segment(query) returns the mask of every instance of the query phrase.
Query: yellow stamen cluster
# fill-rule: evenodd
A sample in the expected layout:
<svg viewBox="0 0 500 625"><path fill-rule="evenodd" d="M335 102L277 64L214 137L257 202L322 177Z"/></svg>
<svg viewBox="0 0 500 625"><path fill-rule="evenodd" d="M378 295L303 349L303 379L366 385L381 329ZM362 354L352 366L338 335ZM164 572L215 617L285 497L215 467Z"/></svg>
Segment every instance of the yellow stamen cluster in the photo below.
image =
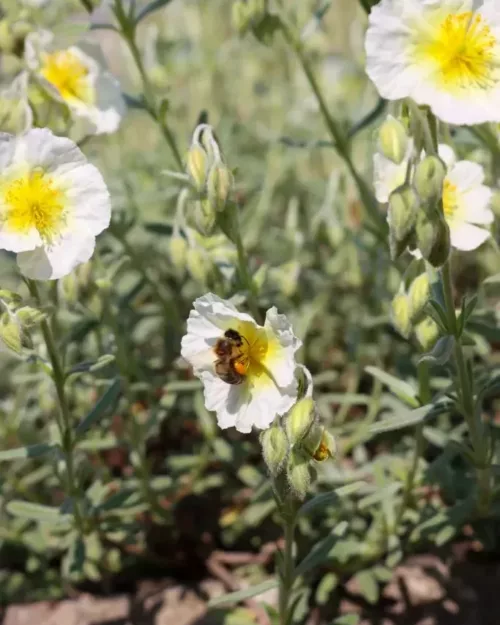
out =
<svg viewBox="0 0 500 625"><path fill-rule="evenodd" d="M60 232L65 223L64 193L53 185L51 177L40 171L34 171L10 182L3 188L4 202L7 208L4 219L7 229L14 233L25 234L35 228L45 242L51 242Z"/></svg>
<svg viewBox="0 0 500 625"><path fill-rule="evenodd" d="M89 105L93 104L94 100L94 91L88 80L89 70L77 55L68 50L63 50L44 55L41 70L41 75L57 89L64 100L69 102L77 100Z"/></svg>
<svg viewBox="0 0 500 625"><path fill-rule="evenodd" d="M490 28L483 18L480 13L464 12L446 16L437 29L437 33L430 42L423 43L420 51L426 59L436 66L435 77L438 82L445 84L447 88L460 90L472 87L483 89L488 89L495 84L496 65L494 51L497 42Z"/></svg>
<svg viewBox="0 0 500 625"><path fill-rule="evenodd" d="M443 184L443 194L442 198L443 202L443 209L444 215L447 220L451 219L455 214L457 210L458 206L458 198L457 187L446 178Z"/></svg>

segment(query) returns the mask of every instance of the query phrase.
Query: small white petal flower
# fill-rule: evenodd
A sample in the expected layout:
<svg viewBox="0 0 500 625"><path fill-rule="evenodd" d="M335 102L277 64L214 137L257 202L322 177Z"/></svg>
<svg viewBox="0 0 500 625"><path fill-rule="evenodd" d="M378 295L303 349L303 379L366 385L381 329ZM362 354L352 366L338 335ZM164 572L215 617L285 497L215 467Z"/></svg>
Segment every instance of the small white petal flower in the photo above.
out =
<svg viewBox="0 0 500 625"><path fill-rule="evenodd" d="M277 415L284 415L297 400L298 385L295 375L296 368L295 353L302 343L295 336L288 320L284 315L280 315L274 307L268 310L264 326L259 326L250 315L240 312L229 302L209 293L195 301L187 323L187 334L183 337L181 354L193 367L195 375L203 381L206 409L216 411L219 426L223 428L234 427L241 432L248 433L254 426L260 429L268 428ZM232 361L231 370L237 369L242 375L238 383L227 383L216 372L216 363L220 359L214 350L228 330L235 331L241 338L239 347L234 351L233 358L239 356L237 365Z"/></svg>
<svg viewBox="0 0 500 625"><path fill-rule="evenodd" d="M382 0L371 10L365 44L367 59L367 73L383 97L392 100L410 97L419 104L430 106L434 114L444 121L453 124L477 124L490 121L500 121L500 0Z"/></svg>
<svg viewBox="0 0 500 625"><path fill-rule="evenodd" d="M32 112L28 100L28 94L27 90L28 84L28 76L27 72L22 72L16 76L10 85L0 91L0 131L14 134L23 132L32 126Z"/></svg>
<svg viewBox="0 0 500 625"><path fill-rule="evenodd" d="M54 49L53 34L46 30L28 35L25 45L25 56L27 65L43 83L55 98L65 103L76 117L86 121L89 126L89 131L98 134L111 133L116 131L125 113L125 104L118 81L109 73L102 68L98 62L81 48L74 46L64 49Z"/></svg>
<svg viewBox="0 0 500 625"><path fill-rule="evenodd" d="M102 177L98 170L87 161L80 149L69 139L57 137L47 129L33 129L20 136L0 135L0 248L17 253L17 261L22 273L29 278L42 280L59 278L71 272L77 265L90 259L94 251L96 235L108 227L111 213L109 193Z"/></svg>

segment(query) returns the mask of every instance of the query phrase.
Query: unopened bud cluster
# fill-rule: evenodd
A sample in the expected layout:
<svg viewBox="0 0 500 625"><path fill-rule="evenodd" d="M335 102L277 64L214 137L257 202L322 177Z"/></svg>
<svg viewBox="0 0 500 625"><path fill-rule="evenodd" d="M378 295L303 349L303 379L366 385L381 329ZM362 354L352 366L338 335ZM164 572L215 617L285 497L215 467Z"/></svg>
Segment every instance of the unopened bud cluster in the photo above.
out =
<svg viewBox="0 0 500 625"><path fill-rule="evenodd" d="M390 246L392 259L396 259L408 248L413 249L418 248L425 259L435 267L440 267L445 263L449 255L450 247L449 229L445 221L442 206L443 185L446 174L446 166L438 156L428 154L412 170L408 169L405 182L393 191L389 197L388 220L390 231ZM378 152L396 165L403 164L408 157L407 153L410 139L402 122L389 115L378 130L377 146ZM409 162L408 167L413 167Z"/></svg>
<svg viewBox="0 0 500 625"><path fill-rule="evenodd" d="M187 157L186 168L192 184L197 194L192 213L193 224L200 233L205 236L211 235L215 229L217 222L218 214L223 213L227 206L233 186L233 174L224 161L220 147L215 137L212 127L206 124L201 124L195 130Z"/></svg>
<svg viewBox="0 0 500 625"><path fill-rule="evenodd" d="M30 329L45 318L45 313L35 308L24 305L18 294L7 290L0 290L0 349L1 347L20 356L23 349L23 341L25 337L25 331Z"/></svg>
<svg viewBox="0 0 500 625"><path fill-rule="evenodd" d="M314 461L321 462L333 457L336 451L336 446L334 438L318 421L314 401L309 397L301 398L284 418L274 423L272 427L262 433L261 438L264 460L274 478L284 471L290 488L296 497L300 499L304 498L311 484L314 471Z"/></svg>

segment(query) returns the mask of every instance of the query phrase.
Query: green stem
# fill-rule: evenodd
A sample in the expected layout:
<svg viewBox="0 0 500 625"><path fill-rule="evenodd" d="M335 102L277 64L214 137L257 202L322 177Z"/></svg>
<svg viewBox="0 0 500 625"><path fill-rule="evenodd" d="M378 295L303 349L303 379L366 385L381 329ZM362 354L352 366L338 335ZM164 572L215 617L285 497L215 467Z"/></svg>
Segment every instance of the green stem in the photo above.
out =
<svg viewBox="0 0 500 625"><path fill-rule="evenodd" d="M282 31L287 42L296 55L315 96L329 133L334 143L337 152L346 165L357 187L360 198L375 227L375 232L380 239L385 241L387 230L385 220L381 214L376 200L369 186L357 170L350 154L348 138L331 114L303 47L300 37L289 24L286 19L282 16Z"/></svg>
<svg viewBox="0 0 500 625"><path fill-rule="evenodd" d="M179 170L184 171L183 161L173 134L163 114L162 114L157 105L154 91L144 66L143 60L136 41L136 25L125 17L124 11L118 14L123 18L120 21L120 34L127 45L130 51L140 75L143 86L147 111L152 118L159 126L163 136L168 144Z"/></svg>
<svg viewBox="0 0 500 625"><path fill-rule="evenodd" d="M283 518L284 538L283 567L281 571L279 591L279 625L288 625L291 619L290 608L290 596L294 581L294 565L293 550L295 526L295 514L284 514Z"/></svg>
<svg viewBox="0 0 500 625"><path fill-rule="evenodd" d="M461 342L461 338L457 321L453 297L451 269L451 263L449 259L442 268L442 277L446 311L448 319L449 329L455 338L454 353L457 372L457 394L459 402L459 408L468 426L473 450L476 461L476 476L478 487L478 499L477 503L478 513L482 516L486 515L489 509L492 495L491 488L492 484L491 475L491 461L489 453L489 443L486 439L486 434L479 417L477 417L475 408L473 380L471 378L464 351Z"/></svg>
<svg viewBox="0 0 500 625"><path fill-rule="evenodd" d="M80 532L84 533L83 517L80 508L80 493L75 474L74 457L74 450L76 442L72 427L71 418L65 387L65 371L57 347L53 332L48 322L45 318L40 324L52 368L52 374L58 399L60 413L57 418L57 423L60 434L62 447L65 455L66 473L66 488L68 496L73 499L73 511L76 526ZM43 304L37 284L34 280L27 280L29 291L41 308Z"/></svg>

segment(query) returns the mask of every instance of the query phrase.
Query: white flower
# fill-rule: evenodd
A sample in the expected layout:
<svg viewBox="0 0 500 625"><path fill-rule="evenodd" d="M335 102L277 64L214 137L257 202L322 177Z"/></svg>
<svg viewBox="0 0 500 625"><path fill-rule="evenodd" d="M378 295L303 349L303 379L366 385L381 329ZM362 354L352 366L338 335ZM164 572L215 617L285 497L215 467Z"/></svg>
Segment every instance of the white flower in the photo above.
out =
<svg viewBox="0 0 500 625"><path fill-rule="evenodd" d="M239 432L249 433L253 426L262 429L268 428L277 415L284 415L297 400L298 385L295 375L296 366L295 353L301 345L300 340L296 338L289 322L284 315L280 315L274 307L268 310L264 326L259 326L250 315L240 312L229 302L209 293L195 301L187 323L187 334L183 337L181 355L194 367L194 372L203 382L206 408L217 413L218 424L222 428L235 427ZM219 359L214 350L229 329L238 333L241 338L239 348L235 349L233 357L239 357L236 367L241 373L241 383L230 383L224 380L216 372L216 363Z"/></svg>
<svg viewBox="0 0 500 625"><path fill-rule="evenodd" d="M438 151L439 155L447 167L447 172L443 185L443 208L446 221L449 227L452 247L464 251L476 250L490 235L490 231L484 227L493 223L494 217L490 204L492 197L492 190L483 184L484 178L484 172L481 165L467 160L457 161L455 154L451 147L445 144L440 144ZM376 173L375 186L385 183L383 196L377 192L377 200L386 202L390 193L402 183L401 179L394 175L395 168L400 168L406 172L409 159L412 155L410 151L400 165L396 165L379 154L374 157L374 168ZM382 201L381 197L387 198Z"/></svg>
<svg viewBox="0 0 500 625"><path fill-rule="evenodd" d="M27 65L55 98L65 103L76 117L81 118L87 122L91 131L96 134L109 133L116 131L125 112L125 104L118 81L109 73L103 70L99 63L80 47L73 46L63 49L55 49L53 43L53 35L46 30L28 35L25 45L25 56Z"/></svg>
<svg viewBox="0 0 500 625"><path fill-rule="evenodd" d="M102 177L97 169L87 161L80 149L70 139L57 137L47 129L33 129L20 136L0 134L0 249L17 252L17 261L21 271L28 278L43 280L60 278L71 272L74 267L90 259L95 248L95 237L109 225L111 210L109 194Z"/></svg>
<svg viewBox="0 0 500 625"><path fill-rule="evenodd" d="M434 114L445 122L456 124L476 124L491 121L500 121L500 0L381 0L371 11L365 43L367 58L367 73L383 97L392 100L410 97L419 104L430 106Z"/></svg>
<svg viewBox="0 0 500 625"><path fill-rule="evenodd" d="M0 91L0 131L14 134L23 132L32 126L32 112L28 100L27 85L28 87L28 73L22 72L16 76L10 85Z"/></svg>

